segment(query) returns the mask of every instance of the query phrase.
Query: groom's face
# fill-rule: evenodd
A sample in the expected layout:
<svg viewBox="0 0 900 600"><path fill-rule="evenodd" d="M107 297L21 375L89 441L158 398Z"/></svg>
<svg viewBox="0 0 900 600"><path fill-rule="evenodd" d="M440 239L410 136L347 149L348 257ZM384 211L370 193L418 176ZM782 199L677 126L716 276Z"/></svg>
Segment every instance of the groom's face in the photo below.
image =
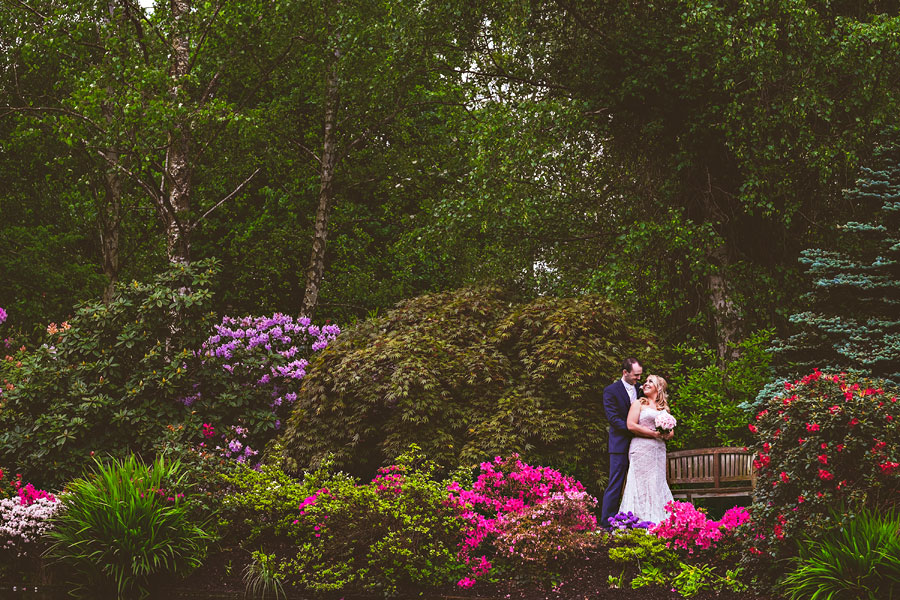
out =
<svg viewBox="0 0 900 600"><path fill-rule="evenodd" d="M642 366L636 362L632 367L632 371L623 371L623 379L631 385L635 385L641 380L642 374Z"/></svg>

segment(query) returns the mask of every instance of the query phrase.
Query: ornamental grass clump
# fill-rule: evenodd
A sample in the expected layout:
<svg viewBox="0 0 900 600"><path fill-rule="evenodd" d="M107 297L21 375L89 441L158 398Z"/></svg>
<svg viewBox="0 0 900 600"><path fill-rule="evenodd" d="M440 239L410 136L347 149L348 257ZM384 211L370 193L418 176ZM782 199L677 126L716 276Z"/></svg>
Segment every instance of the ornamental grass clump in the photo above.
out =
<svg viewBox="0 0 900 600"><path fill-rule="evenodd" d="M758 437L752 447L758 478L752 508L752 534L746 540L746 565L758 573L769 572L776 559L789 558L797 553L796 541L807 536L815 541L836 526L831 510L834 505L845 504L882 510L900 507L900 405L896 392L885 388L883 384L844 374L827 374L816 371L792 383L786 383L784 391L772 397L748 427Z"/></svg>
<svg viewBox="0 0 900 600"><path fill-rule="evenodd" d="M210 537L201 526L191 521L180 485L181 479L180 464L159 458L147 466L132 455L122 460L113 460L107 463L96 461L93 471L69 483L65 494L61 496L61 508L52 520L50 556L67 568L78 591L86 596L123 599L144 598L168 576L186 574L201 564Z"/></svg>
<svg viewBox="0 0 900 600"><path fill-rule="evenodd" d="M818 539L804 538L800 544L799 555L792 560L792 568L783 581L783 588L792 600L830 598L835 600L850 599L878 600L896 597L900 592L900 513L893 511L881 514L868 510L863 510L857 514L846 512L832 512L831 516L835 526Z"/></svg>
<svg viewBox="0 0 900 600"><path fill-rule="evenodd" d="M565 562L595 545L597 524L593 511L598 501L588 494L581 483L551 468L526 464L516 455L507 458L497 457L491 462L480 464L480 473L469 490L456 482L449 487L452 501L463 509L462 517L467 525L465 538L459 552L460 557L470 568L470 573L458 582L459 587L471 587L477 580L485 577L495 567L542 583L563 568Z"/></svg>

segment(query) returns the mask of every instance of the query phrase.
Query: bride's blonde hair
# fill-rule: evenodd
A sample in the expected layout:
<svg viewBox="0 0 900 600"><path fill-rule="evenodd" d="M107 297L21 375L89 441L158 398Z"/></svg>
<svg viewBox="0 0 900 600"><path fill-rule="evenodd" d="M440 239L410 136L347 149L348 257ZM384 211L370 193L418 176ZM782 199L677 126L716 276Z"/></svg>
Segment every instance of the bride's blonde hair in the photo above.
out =
<svg viewBox="0 0 900 600"><path fill-rule="evenodd" d="M647 378L648 383L652 379L656 386L658 391L656 402L658 409L661 410L669 411L669 408L666 389L667 389L667 382L663 377L656 375L649 375ZM649 405L649 399L644 396L640 398L642 404Z"/></svg>

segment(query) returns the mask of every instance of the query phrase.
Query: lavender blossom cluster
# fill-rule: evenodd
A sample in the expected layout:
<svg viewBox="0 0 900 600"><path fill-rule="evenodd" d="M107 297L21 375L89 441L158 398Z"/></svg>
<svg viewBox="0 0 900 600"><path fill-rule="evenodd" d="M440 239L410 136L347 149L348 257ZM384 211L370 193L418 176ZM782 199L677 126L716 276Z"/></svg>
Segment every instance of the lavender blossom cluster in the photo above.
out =
<svg viewBox="0 0 900 600"><path fill-rule="evenodd" d="M251 448L263 447L290 413L293 405L297 400L302 379L306 376L310 356L328 346L340 333L340 328L335 324L313 325L308 318L296 318L280 313L269 316L223 317L211 336L203 342L194 357L199 363L194 384L180 400L206 427L226 433L221 450L226 456L243 461L249 461L257 452ZM211 436L204 430L203 435L209 441Z"/></svg>
<svg viewBox="0 0 900 600"><path fill-rule="evenodd" d="M309 318L301 317L295 321L293 317L280 313L276 313L270 317L250 317L236 318L225 316L220 324L215 326L216 333L207 339L201 346L200 354L207 359L222 361L222 369L233 375L243 378L260 386L273 385L272 408L276 408L284 402L291 405L296 399L296 393L286 390L292 382L302 379L305 375L308 362L302 355L324 349L340 332L340 328L332 323L322 326L312 325ZM200 396L196 394L182 399L188 406Z"/></svg>
<svg viewBox="0 0 900 600"><path fill-rule="evenodd" d="M622 531L630 529L648 529L654 526L655 523L648 521L642 521L630 511L625 513L621 512L608 519L608 520L613 531Z"/></svg>

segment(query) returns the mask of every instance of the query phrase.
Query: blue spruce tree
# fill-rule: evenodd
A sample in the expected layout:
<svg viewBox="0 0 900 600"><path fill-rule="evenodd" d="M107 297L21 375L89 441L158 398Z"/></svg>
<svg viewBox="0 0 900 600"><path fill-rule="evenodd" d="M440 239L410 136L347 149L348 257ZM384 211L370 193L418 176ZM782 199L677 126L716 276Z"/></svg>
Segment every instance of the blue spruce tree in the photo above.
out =
<svg viewBox="0 0 900 600"><path fill-rule="evenodd" d="M792 375L808 373L817 367L823 370L856 372L900 384L900 236L897 231L900 220L900 143L895 141L879 147L874 154L873 168L863 168L854 188L844 192L845 198L871 217L864 222L849 222L839 227L834 250L810 249L802 251L800 261L811 279L812 289L802 297L809 310L790 316L795 333L772 348L778 360Z"/></svg>

